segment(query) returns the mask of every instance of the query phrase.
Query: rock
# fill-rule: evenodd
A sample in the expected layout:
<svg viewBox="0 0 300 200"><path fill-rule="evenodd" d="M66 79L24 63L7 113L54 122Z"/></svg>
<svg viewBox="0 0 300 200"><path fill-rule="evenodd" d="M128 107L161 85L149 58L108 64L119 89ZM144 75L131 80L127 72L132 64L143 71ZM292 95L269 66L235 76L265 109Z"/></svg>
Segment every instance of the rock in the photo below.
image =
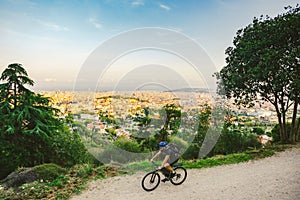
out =
<svg viewBox="0 0 300 200"><path fill-rule="evenodd" d="M39 178L37 174L33 171L33 168L24 168L24 169L13 172L10 174L4 179L0 181L0 184L6 189L11 188L9 187L14 187L14 188L18 187L23 184L32 182L38 179Z"/></svg>

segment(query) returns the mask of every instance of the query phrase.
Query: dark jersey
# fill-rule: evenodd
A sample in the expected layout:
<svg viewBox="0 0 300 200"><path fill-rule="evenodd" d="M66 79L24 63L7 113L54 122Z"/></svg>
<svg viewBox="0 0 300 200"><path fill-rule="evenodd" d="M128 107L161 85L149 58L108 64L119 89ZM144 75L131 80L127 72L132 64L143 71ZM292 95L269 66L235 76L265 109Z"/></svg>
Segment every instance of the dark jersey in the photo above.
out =
<svg viewBox="0 0 300 200"><path fill-rule="evenodd" d="M170 164L176 161L177 159L178 161L178 158L175 153L172 149L167 147L165 151L162 152L163 157L164 156L169 155L169 160L167 162Z"/></svg>

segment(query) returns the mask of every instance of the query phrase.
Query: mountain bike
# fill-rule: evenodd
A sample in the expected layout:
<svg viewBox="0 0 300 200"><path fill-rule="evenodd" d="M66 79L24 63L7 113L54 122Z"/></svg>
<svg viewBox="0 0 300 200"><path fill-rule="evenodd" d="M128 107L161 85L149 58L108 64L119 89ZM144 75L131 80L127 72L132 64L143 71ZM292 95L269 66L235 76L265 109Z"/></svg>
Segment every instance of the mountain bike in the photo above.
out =
<svg viewBox="0 0 300 200"><path fill-rule="evenodd" d="M175 164L171 166L176 173L174 177L171 177L170 173L167 169L163 168L162 169L158 169L159 166L154 163L153 162L154 168L154 170L152 171L147 173L143 178L141 184L142 184L142 188L146 191L152 191L157 188L161 181L161 177L160 174L162 174L164 178L162 181L163 182L169 181L174 185L179 185L183 183L186 180L187 176L187 170L181 165L183 164Z"/></svg>

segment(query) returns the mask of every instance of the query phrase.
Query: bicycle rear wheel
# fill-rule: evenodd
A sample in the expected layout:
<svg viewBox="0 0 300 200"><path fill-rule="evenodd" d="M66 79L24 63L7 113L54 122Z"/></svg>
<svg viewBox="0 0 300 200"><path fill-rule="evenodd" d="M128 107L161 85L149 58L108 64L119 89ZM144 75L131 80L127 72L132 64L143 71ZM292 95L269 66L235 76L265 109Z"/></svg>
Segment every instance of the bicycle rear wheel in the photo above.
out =
<svg viewBox="0 0 300 200"><path fill-rule="evenodd" d="M170 179L170 182L175 185L179 185L183 183L186 179L187 175L187 172L185 168L181 167L178 167L173 170L176 172L176 173L174 177Z"/></svg>
<svg viewBox="0 0 300 200"><path fill-rule="evenodd" d="M152 191L157 188L160 182L160 175L156 172L150 172L144 176L142 180L142 188L146 191Z"/></svg>

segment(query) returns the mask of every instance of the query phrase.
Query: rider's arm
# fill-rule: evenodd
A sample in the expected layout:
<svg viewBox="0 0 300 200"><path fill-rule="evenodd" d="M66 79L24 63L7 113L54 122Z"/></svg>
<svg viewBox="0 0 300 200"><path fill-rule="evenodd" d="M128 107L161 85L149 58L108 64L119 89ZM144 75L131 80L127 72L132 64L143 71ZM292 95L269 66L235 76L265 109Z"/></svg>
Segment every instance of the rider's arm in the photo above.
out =
<svg viewBox="0 0 300 200"><path fill-rule="evenodd" d="M161 151L159 151L152 157L151 162L153 162L155 158L156 159L161 153Z"/></svg>

